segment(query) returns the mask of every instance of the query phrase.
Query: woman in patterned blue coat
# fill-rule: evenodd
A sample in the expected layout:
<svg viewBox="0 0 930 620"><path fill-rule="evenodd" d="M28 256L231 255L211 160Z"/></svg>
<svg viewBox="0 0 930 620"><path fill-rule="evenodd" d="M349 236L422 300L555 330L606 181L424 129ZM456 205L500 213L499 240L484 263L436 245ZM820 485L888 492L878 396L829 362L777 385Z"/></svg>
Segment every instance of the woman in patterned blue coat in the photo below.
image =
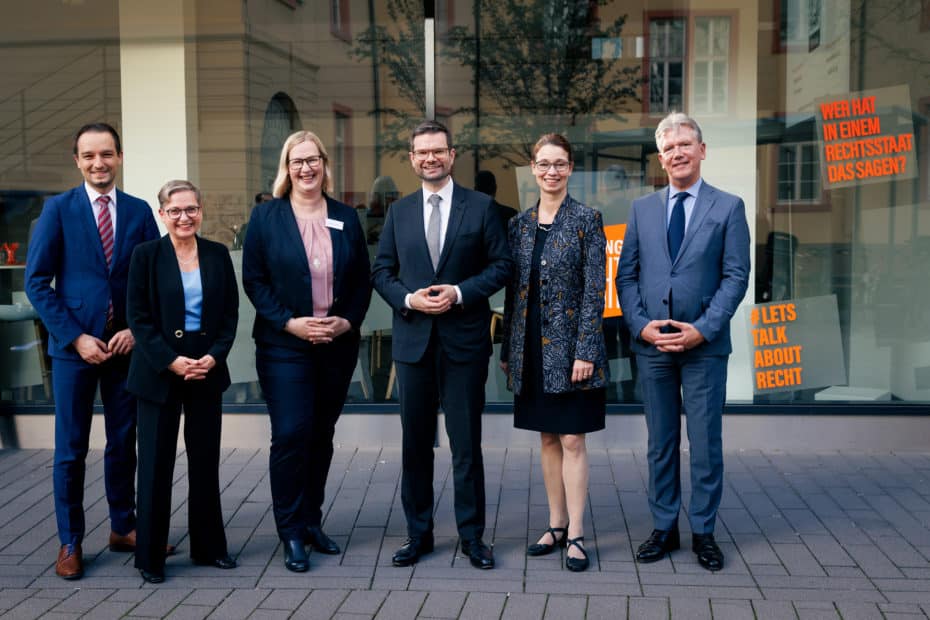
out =
<svg viewBox="0 0 930 620"><path fill-rule="evenodd" d="M566 545L566 568L583 572L590 565L583 543L583 517L586 501L589 469L584 434L605 428L605 391L608 380L606 349L601 323L606 279L606 242L600 213L570 198L566 187L574 166L571 145L561 134L546 134L534 145L532 168L541 193L538 204L510 220L508 237L515 266L512 280L507 289L501 366L515 395L514 412L516 427L541 433L541 462L549 507L549 527L527 551L528 555L544 555Z"/></svg>

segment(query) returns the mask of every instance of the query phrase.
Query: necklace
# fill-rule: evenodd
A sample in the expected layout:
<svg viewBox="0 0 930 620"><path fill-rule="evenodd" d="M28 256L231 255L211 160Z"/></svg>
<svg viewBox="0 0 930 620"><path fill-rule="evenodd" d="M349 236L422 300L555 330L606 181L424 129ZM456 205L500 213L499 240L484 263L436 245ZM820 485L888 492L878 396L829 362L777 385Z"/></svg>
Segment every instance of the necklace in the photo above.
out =
<svg viewBox="0 0 930 620"><path fill-rule="evenodd" d="M198 253L196 249L195 249L192 256L188 259L184 260L176 252L176 258L178 262L181 266L186 266L191 264L196 261L198 257Z"/></svg>
<svg viewBox="0 0 930 620"><path fill-rule="evenodd" d="M552 224L544 225L538 222L537 223L537 228L543 231L548 232L550 231Z"/></svg>

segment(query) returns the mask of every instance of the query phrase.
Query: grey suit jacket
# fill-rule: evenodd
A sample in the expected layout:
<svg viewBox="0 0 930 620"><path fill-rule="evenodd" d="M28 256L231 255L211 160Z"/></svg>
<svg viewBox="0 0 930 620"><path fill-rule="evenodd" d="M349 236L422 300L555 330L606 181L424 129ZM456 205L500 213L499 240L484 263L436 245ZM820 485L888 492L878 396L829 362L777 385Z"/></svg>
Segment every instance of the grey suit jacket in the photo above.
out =
<svg viewBox="0 0 930 620"><path fill-rule="evenodd" d="M658 355L659 350L637 337L650 320L670 318L693 324L706 340L693 351L705 355L728 355L732 351L729 322L747 290L750 267L750 242L744 204L741 198L717 189L704 182L700 189L682 246L675 260L671 260L668 247L666 211L668 188L634 201L627 227L616 280L623 315L633 336L632 348L637 354Z"/></svg>

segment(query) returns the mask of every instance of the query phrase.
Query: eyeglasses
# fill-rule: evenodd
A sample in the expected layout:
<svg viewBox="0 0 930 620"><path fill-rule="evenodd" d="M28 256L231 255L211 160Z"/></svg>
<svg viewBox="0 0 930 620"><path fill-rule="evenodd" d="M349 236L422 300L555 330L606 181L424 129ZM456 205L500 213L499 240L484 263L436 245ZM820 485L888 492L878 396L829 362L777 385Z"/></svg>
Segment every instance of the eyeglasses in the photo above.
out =
<svg viewBox="0 0 930 620"><path fill-rule="evenodd" d="M302 169L305 163L309 168L316 168L320 166L324 158L321 156L312 156L305 158L295 158L288 161L289 168L294 171L298 171Z"/></svg>
<svg viewBox="0 0 930 620"><path fill-rule="evenodd" d="M543 173L548 172L550 168L554 168L556 172L561 173L568 171L571 165L569 161L560 160L555 162L551 162L544 160L534 162L536 169Z"/></svg>
<svg viewBox="0 0 930 620"><path fill-rule="evenodd" d="M192 220L200 214L201 207L192 205L183 208L173 207L163 210L169 219L176 220L180 219L182 213Z"/></svg>
<svg viewBox="0 0 930 620"><path fill-rule="evenodd" d="M440 159L446 157L450 152L451 148L439 148L435 149L431 149L417 150L413 151L414 158L421 162L429 159L431 155L433 158Z"/></svg>

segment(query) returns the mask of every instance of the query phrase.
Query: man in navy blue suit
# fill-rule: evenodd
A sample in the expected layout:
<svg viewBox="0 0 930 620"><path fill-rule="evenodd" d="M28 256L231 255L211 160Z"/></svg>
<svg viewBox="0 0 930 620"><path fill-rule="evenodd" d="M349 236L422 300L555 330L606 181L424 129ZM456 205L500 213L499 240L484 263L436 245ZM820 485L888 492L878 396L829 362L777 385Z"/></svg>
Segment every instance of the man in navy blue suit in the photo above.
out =
<svg viewBox="0 0 930 620"><path fill-rule="evenodd" d="M453 459L455 513L462 550L475 567L485 569L495 566L492 551L482 540L485 522L484 470L481 449L481 419L491 346L489 296L501 288L510 273L511 261L503 228L488 196L454 184L451 175L455 154L449 130L437 121L424 121L412 133L409 157L414 171L421 180L421 190L394 202L387 215L371 277L374 287L393 309L392 353L397 369L402 428L402 502L407 522L408 538L391 560L396 567L415 564L420 556L433 550L433 446L437 425L437 410L441 404Z"/></svg>
<svg viewBox="0 0 930 620"><path fill-rule="evenodd" d="M648 428L649 500L655 530L636 552L638 562L655 562L679 547L678 514L682 503L679 466L681 413L685 414L690 448L691 496L688 513L692 534L692 548L701 566L715 572L723 567L724 557L713 536L723 485L722 416L726 394L727 359L732 350L729 323L747 289L750 266L750 241L743 200L704 183L700 169L707 152L698 122L682 113L672 113L660 122L655 134L660 162L669 179L668 188L634 201L624 240L616 282L623 314L633 338Z"/></svg>
<svg viewBox="0 0 930 620"><path fill-rule="evenodd" d="M106 438L104 473L111 528L110 549L129 552L135 549L135 400L125 390L129 355L135 343L125 317L128 268L133 249L140 243L160 236L149 204L116 189L115 182L123 160L118 132L106 123L95 123L82 127L74 137L74 159L85 183L46 201L30 241L26 269L26 293L50 333L49 349L56 414L53 480L57 525L61 545L56 564L56 574L65 579L78 579L83 575L82 542L85 532L83 501L85 466L95 394L99 385L104 411Z"/></svg>

